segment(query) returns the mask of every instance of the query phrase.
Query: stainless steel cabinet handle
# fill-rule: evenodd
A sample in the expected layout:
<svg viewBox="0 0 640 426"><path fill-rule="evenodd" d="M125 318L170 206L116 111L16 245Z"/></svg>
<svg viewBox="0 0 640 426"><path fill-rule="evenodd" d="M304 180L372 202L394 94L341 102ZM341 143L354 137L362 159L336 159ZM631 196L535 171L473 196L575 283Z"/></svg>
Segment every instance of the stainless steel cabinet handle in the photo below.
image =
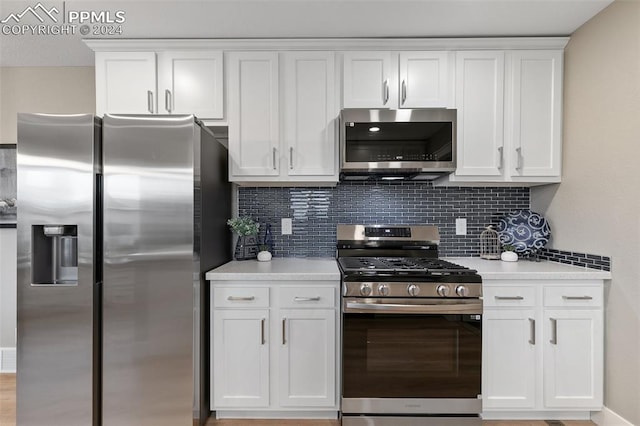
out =
<svg viewBox="0 0 640 426"><path fill-rule="evenodd" d="M290 147L290 152L289 156L290 164L290 169L292 169L294 168L293 163L293 147Z"/></svg>
<svg viewBox="0 0 640 426"><path fill-rule="evenodd" d="M557 320L553 318L550 318L551 323L552 327L552 336L550 340L550 343L556 345L557 345Z"/></svg>
<svg viewBox="0 0 640 426"><path fill-rule="evenodd" d="M521 296L495 296L495 299L498 300L522 300L525 298Z"/></svg>
<svg viewBox="0 0 640 426"><path fill-rule="evenodd" d="M170 90L166 88L165 93L165 108L170 114L172 111L172 95Z"/></svg>
<svg viewBox="0 0 640 426"><path fill-rule="evenodd" d="M588 296L564 296L563 294L562 298L565 300L592 300L593 298L594 297Z"/></svg>
<svg viewBox="0 0 640 426"><path fill-rule="evenodd" d="M264 318L262 319L261 320L261 345L263 345L266 343L265 334L265 323L266 319Z"/></svg>
<svg viewBox="0 0 640 426"><path fill-rule="evenodd" d="M401 98L401 103L403 106L406 100L406 81L404 80L402 81L401 90L402 93Z"/></svg>
<svg viewBox="0 0 640 426"><path fill-rule="evenodd" d="M529 318L530 326L530 336L531 336L528 342L532 345L535 345L536 341L535 330L535 319Z"/></svg>
<svg viewBox="0 0 640 426"><path fill-rule="evenodd" d="M498 147L499 157L499 164L498 168L501 169L503 168L504 158L503 151L503 147L501 146L502 147Z"/></svg>
<svg viewBox="0 0 640 426"><path fill-rule="evenodd" d="M285 345L286 343L285 333L286 331L286 317L282 319L282 345Z"/></svg>
<svg viewBox="0 0 640 426"><path fill-rule="evenodd" d="M272 150L272 157L273 169L276 170L277 170L276 161L276 155L277 149L274 147Z"/></svg>
<svg viewBox="0 0 640 426"><path fill-rule="evenodd" d="M388 79L385 79L383 83L383 105L386 105L388 101L389 97L389 88Z"/></svg>
<svg viewBox="0 0 640 426"><path fill-rule="evenodd" d="M227 300L232 301L250 301L255 300L255 296L229 296L228 295Z"/></svg>
<svg viewBox="0 0 640 426"><path fill-rule="evenodd" d="M320 301L321 298L318 296L315 297L294 297L294 302L315 301Z"/></svg>
<svg viewBox="0 0 640 426"><path fill-rule="evenodd" d="M523 161L522 152L522 148L520 147L518 148L516 148L517 157L517 161L516 170L521 171L522 169L522 159Z"/></svg>
<svg viewBox="0 0 640 426"><path fill-rule="evenodd" d="M148 101L148 111L153 114L154 113L153 102L153 92L149 90L147 91Z"/></svg>

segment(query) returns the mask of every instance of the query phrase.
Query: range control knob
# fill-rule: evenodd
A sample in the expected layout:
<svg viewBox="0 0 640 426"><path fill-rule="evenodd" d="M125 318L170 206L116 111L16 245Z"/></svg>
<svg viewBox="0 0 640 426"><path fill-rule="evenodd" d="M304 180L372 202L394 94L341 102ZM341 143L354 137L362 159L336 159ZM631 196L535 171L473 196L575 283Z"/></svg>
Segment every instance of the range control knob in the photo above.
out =
<svg viewBox="0 0 640 426"><path fill-rule="evenodd" d="M371 294L372 290L371 285L367 283L363 283L360 288L360 292L362 296L368 296Z"/></svg>
<svg viewBox="0 0 640 426"><path fill-rule="evenodd" d="M379 295L386 296L388 295L390 290L388 285L386 284L380 284L378 287L378 291Z"/></svg>
<svg viewBox="0 0 640 426"><path fill-rule="evenodd" d="M458 285L455 290L456 294L461 297L466 297L469 295L469 291L468 288L462 285Z"/></svg>
<svg viewBox="0 0 640 426"><path fill-rule="evenodd" d="M442 297L448 297L450 293L450 287L447 285L438 285L436 289L438 295Z"/></svg>
<svg viewBox="0 0 640 426"><path fill-rule="evenodd" d="M420 291L420 287L419 286L414 284L410 284L407 288L408 293L410 296L414 296L414 297L418 295Z"/></svg>

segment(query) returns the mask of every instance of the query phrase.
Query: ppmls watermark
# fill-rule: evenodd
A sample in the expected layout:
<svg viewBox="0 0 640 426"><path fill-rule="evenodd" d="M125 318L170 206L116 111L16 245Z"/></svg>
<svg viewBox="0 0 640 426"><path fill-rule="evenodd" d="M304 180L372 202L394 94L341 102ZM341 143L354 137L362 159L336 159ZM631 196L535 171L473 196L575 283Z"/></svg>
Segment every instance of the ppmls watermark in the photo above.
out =
<svg viewBox="0 0 640 426"><path fill-rule="evenodd" d="M0 34L7 36L34 35L74 35L79 34L83 36L92 35L96 36L123 35L123 25L126 21L126 12L122 10L76 10L67 8L67 2L63 1L56 6L48 7L39 2L34 5L30 5L20 12L11 13L0 21Z"/></svg>

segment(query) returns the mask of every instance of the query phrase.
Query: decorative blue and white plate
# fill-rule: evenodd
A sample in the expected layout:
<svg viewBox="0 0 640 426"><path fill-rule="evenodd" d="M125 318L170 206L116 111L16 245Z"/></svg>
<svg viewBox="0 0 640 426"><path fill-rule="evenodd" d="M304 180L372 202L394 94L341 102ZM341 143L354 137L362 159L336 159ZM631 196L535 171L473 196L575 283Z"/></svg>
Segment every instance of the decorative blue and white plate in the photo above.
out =
<svg viewBox="0 0 640 426"><path fill-rule="evenodd" d="M529 254L534 250L542 249L548 243L551 233L549 224L542 215L527 209L511 211L498 220L496 227L502 245L513 245L517 253L525 255Z"/></svg>

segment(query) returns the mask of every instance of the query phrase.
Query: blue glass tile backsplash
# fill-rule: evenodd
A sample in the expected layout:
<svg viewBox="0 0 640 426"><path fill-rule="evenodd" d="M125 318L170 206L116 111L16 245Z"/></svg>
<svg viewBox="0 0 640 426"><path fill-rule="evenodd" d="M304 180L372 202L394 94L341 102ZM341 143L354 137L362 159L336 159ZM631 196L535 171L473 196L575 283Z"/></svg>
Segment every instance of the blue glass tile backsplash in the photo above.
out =
<svg viewBox="0 0 640 426"><path fill-rule="evenodd" d="M429 182L376 183L344 182L333 188L320 187L272 188L239 187L239 216L250 216L262 223L271 223L274 242L273 255L277 257L335 257L336 225L340 223L353 224L431 224L439 227L441 236L439 256L479 256L479 236L486 225L495 222L495 218L510 210L530 208L530 188L494 187L435 187ZM455 218L467 218L467 236L455 236ZM281 235L281 218L293 218L293 235Z"/></svg>

